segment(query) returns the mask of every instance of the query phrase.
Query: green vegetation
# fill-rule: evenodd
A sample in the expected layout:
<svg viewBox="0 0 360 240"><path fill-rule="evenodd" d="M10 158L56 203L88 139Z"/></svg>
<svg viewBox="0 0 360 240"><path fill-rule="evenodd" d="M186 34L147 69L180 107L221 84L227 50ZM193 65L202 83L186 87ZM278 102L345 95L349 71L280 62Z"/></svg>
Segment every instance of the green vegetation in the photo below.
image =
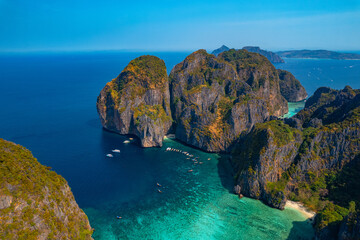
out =
<svg viewBox="0 0 360 240"><path fill-rule="evenodd" d="M339 223L343 220L343 218L349 214L349 210L346 208L341 207L330 202L326 204L326 205L318 214L316 220L316 226L314 226L318 229L321 229L325 227L333 228L337 228Z"/></svg>
<svg viewBox="0 0 360 240"><path fill-rule="evenodd" d="M221 116L222 120L223 124L224 123L229 120L229 119L231 115L231 110L234 105L234 100L228 97L225 97L221 98L218 104L219 112L219 116Z"/></svg>
<svg viewBox="0 0 360 240"><path fill-rule="evenodd" d="M325 169L318 171L307 171L304 179L296 183L295 187L295 191L288 192L288 199L295 201L299 201L303 203L308 207L318 213L317 222L316 226L320 229L326 226L335 227L349 212L354 211L355 205L360 206L360 158L359 156L340 170L336 169L330 170ZM316 141L311 148L311 142L320 129L308 128L303 131L304 140L298 151L299 153L298 158L305 157L311 161L319 157L316 153L318 146ZM267 185L277 190L283 190L287 183L286 179L297 171L296 161L287 171L278 182Z"/></svg>
<svg viewBox="0 0 360 240"><path fill-rule="evenodd" d="M268 122L256 124L256 127L257 131L268 130L269 130L272 137L277 146L280 147L291 142L295 140L296 135L301 135L301 133L299 130L292 128L288 125L279 120L273 120Z"/></svg>
<svg viewBox="0 0 360 240"><path fill-rule="evenodd" d="M348 213L347 209L351 204L353 209L355 204L360 207L360 174L360 157L357 158L340 170L329 170L325 169L318 171L307 171L304 179L296 182L295 191L288 192L288 199L295 201L299 201L303 203L312 210L318 212L317 223L317 228L322 228L329 225L335 225L341 221ZM319 131L319 129L308 128L303 131L303 142L298 151L298 159L304 157L311 161L320 157L316 154L319 143L315 142L311 148L313 139ZM289 179L298 169L295 161L278 182L274 183L268 183L269 190L283 191Z"/></svg>
<svg viewBox="0 0 360 240"><path fill-rule="evenodd" d="M340 171L331 175L327 180L327 188L329 192L328 198L340 206L347 207L349 203L353 200L357 207L360 207L360 173L359 175L360 169L360 156L358 156L349 164L348 164Z"/></svg>
<svg viewBox="0 0 360 240"><path fill-rule="evenodd" d="M272 138L277 147L281 147L294 141L297 135L301 135L300 131L291 127L279 120L273 120L268 122L262 123L257 123L252 131L248 136L244 137L242 141L235 147L232 153L235 162L238 164L239 172L243 170L251 167L252 169L255 168L254 163L260 156L260 155L265 153L269 138ZM282 174L283 179L275 183L269 183L267 188L271 192L276 192L283 191L287 183L289 176L285 174Z"/></svg>
<svg viewBox="0 0 360 240"><path fill-rule="evenodd" d="M39 163L32 155L30 151L19 145L0 139L0 197L11 197L11 205L0 210L0 239L37 239L44 229L40 227L32 228L39 221L46 226L46 230L50 230L50 234L47 239L59 239L60 234L66 236L70 239L89 239L92 233L91 229L85 224L79 224L82 222L88 222L86 215L79 209L68 186L66 181L60 176ZM57 214L58 208L61 209L68 218L68 222L64 221L64 216ZM87 233L81 236L80 232Z"/></svg>
<svg viewBox="0 0 360 240"><path fill-rule="evenodd" d="M208 89L209 85L207 84L201 84L203 85L198 85L194 87L187 91L186 90L186 94L191 95L198 93L200 93L201 92L203 88L207 87Z"/></svg>
<svg viewBox="0 0 360 240"><path fill-rule="evenodd" d="M160 89L163 93L167 85L168 78L164 61L154 56L146 55L147 56L142 56L135 59L130 62L119 75L119 76L108 83L105 90L110 98L111 96L115 108L119 107L122 96L126 96L126 99L130 99L132 100L143 95L147 90L152 89ZM108 98L107 103L107 107L112 102Z"/></svg>
<svg viewBox="0 0 360 240"><path fill-rule="evenodd" d="M243 79L254 89L252 90L257 90L264 85L268 75L277 75L276 69L270 62L267 58L257 53L249 52L245 50L237 50L231 49L231 50L221 53L218 58L223 61L232 64L234 68L239 74L241 77L245 73L248 75ZM260 72L260 76L256 78L250 73L255 71L255 70ZM271 86L274 79L269 78Z"/></svg>
<svg viewBox="0 0 360 240"><path fill-rule="evenodd" d="M249 51L243 50L239 50L231 49L228 51L224 52L219 55L220 59L224 59L223 60L231 63L237 67L237 69L241 68L243 69L248 67L253 68L264 65L268 65L270 63L267 58L257 53L247 52Z"/></svg>
<svg viewBox="0 0 360 240"><path fill-rule="evenodd" d="M121 92L121 91L127 83L134 81L141 86L147 89L160 88L164 87L164 84L167 79L167 74L165 65L164 61L154 56L147 55L136 58L129 63L118 77L117 79L118 87L117 91Z"/></svg>
<svg viewBox="0 0 360 240"><path fill-rule="evenodd" d="M268 132L263 130L258 130L255 126L255 129L248 135L243 134L240 138L241 140L232 151L233 162L237 164L238 174L239 174L244 170L251 170L255 168L254 163L259 158L260 154L264 152L266 147L267 141Z"/></svg>
<svg viewBox="0 0 360 240"><path fill-rule="evenodd" d="M276 182L268 182L266 188L267 192L272 194L273 195L274 195L279 192L283 192L284 191L289 179L288 176L288 174L282 174L282 176L280 180Z"/></svg>
<svg viewBox="0 0 360 240"><path fill-rule="evenodd" d="M140 104L139 106L133 109L134 111L134 117L136 125L140 124L140 120L139 118L144 115L148 116L148 117L154 121L161 120L161 122L165 122L171 120L171 116L167 115L164 109L161 105L150 105Z"/></svg>

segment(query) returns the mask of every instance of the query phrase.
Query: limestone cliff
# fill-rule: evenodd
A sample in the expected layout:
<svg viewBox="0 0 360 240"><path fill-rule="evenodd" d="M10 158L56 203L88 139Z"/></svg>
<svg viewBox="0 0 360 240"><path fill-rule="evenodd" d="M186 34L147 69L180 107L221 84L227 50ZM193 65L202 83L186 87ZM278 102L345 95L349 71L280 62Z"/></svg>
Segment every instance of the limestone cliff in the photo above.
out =
<svg viewBox="0 0 360 240"><path fill-rule="evenodd" d="M222 53L217 57L208 53L204 50L198 50L190 55L182 62L176 65L170 73L170 87L172 112L175 123L176 138L186 143L210 152L229 151L234 142L243 131L249 131L255 123L262 122L271 115L280 116L287 112L287 103L280 93L278 74L273 65L264 57L255 53L250 53L244 50L231 50Z"/></svg>
<svg viewBox="0 0 360 240"><path fill-rule="evenodd" d="M335 231L332 226L338 224L349 212L351 201L355 201L356 205L360 207L360 187L358 178L360 169L360 91L346 87L340 91L327 88L319 88L307 102L305 108L291 119L281 120L273 120L268 122L256 124L253 130L247 135L241 137L232 155L232 161L236 170L236 183L242 194L262 200L271 206L282 209L287 198L296 201L302 201L305 205L319 213L316 221L316 225L320 239L329 239L320 236L330 236L326 232L331 231L332 236Z"/></svg>
<svg viewBox="0 0 360 240"><path fill-rule="evenodd" d="M170 128L172 123L170 107L169 83L164 61L154 56L147 55L139 57L131 61L120 74L117 78L114 79L105 86L101 92L97 100L97 108L103 127L109 130L122 134L133 134L140 137L142 147L149 147L162 146L162 142L163 138Z"/></svg>
<svg viewBox="0 0 360 240"><path fill-rule="evenodd" d="M281 93L288 102L296 102L301 101L307 98L307 93L305 89L295 77L290 72L283 70L278 69L279 78L280 82L279 81L280 89Z"/></svg>
<svg viewBox="0 0 360 240"><path fill-rule="evenodd" d="M216 57L202 49L191 54L173 68L168 79L164 62L156 57L150 56L143 56L131 61L121 74L106 85L99 95L97 102L97 108L102 124L107 129L122 134L134 134L140 138L142 146L146 147L161 146L164 135L171 131L176 133L176 138L188 144L210 152L229 152L237 139L244 132L249 132L256 123L263 122L271 116L283 116L288 110L286 99L282 96L280 82L287 86L288 94L294 93L297 98L301 98L303 88L299 83L290 73L283 71L279 79L279 73L266 57L259 54L246 51L232 49L221 53Z"/></svg>
<svg viewBox="0 0 360 240"><path fill-rule="evenodd" d="M19 145L0 139L0 239L72 239L91 239L92 230L87 217L84 213L78 206L70 189L65 179L41 164L33 157L30 151Z"/></svg>
<svg viewBox="0 0 360 240"><path fill-rule="evenodd" d="M267 104L270 115L277 116L281 116L288 112L287 102L281 94L280 92L279 81L277 71L267 58L259 54L246 51L247 50L237 50L231 49L231 50L221 53L218 58L231 64L237 72L240 82L244 82L247 83L255 94L257 98L263 99Z"/></svg>
<svg viewBox="0 0 360 240"><path fill-rule="evenodd" d="M262 199L269 205L276 208L283 209L285 204L286 198L283 192L279 191L275 192L268 183L279 181L283 173L288 170L297 154L297 150L302 142L302 135L301 131L294 129L280 121L274 120L268 122L256 124L253 130L248 134L242 137L238 143L232 154L232 161L237 173L235 177L237 185L241 186L241 193L247 196L257 199Z"/></svg>
<svg viewBox="0 0 360 240"><path fill-rule="evenodd" d="M337 239L342 240L359 240L360 238L360 213L351 213L343 219L340 225L338 233Z"/></svg>

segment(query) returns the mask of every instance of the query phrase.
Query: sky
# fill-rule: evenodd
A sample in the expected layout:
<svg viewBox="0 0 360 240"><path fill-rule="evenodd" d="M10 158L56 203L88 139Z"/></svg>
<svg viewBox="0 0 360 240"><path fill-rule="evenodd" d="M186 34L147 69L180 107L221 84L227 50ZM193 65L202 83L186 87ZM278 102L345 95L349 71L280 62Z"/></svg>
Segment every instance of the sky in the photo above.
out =
<svg viewBox="0 0 360 240"><path fill-rule="evenodd" d="M360 50L360 0L265 0L260 1L254 0L209 0L205 1L193 0L146 0L129 1L111 0L0 0L0 52L45 51L96 51L100 50L151 51L188 51L202 48L211 50L219 47L224 44L232 48L241 48L245 46L259 46L264 49L275 50L300 49L321 49L349 51Z"/></svg>

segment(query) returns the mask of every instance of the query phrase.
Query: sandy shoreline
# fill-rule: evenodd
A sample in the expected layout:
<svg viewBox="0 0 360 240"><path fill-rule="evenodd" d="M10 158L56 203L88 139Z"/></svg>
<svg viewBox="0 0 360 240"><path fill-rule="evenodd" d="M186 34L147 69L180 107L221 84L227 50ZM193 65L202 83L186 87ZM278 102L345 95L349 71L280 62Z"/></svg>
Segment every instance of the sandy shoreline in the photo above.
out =
<svg viewBox="0 0 360 240"><path fill-rule="evenodd" d="M296 210L300 212L309 219L313 219L314 218L316 214L315 212L308 209L301 203L300 202L296 202L288 200L287 201L285 207L286 208L291 208Z"/></svg>

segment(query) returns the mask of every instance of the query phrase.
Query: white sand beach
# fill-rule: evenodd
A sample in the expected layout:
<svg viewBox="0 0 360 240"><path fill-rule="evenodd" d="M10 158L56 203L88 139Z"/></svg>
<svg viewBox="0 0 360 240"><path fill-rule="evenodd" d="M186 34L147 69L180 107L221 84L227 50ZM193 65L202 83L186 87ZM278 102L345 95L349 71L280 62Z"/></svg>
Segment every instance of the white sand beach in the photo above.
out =
<svg viewBox="0 0 360 240"><path fill-rule="evenodd" d="M316 212L313 211L305 207L302 203L298 202L294 202L294 201L287 200L285 207L286 208L291 208L295 209L300 212L309 219L314 219Z"/></svg>

